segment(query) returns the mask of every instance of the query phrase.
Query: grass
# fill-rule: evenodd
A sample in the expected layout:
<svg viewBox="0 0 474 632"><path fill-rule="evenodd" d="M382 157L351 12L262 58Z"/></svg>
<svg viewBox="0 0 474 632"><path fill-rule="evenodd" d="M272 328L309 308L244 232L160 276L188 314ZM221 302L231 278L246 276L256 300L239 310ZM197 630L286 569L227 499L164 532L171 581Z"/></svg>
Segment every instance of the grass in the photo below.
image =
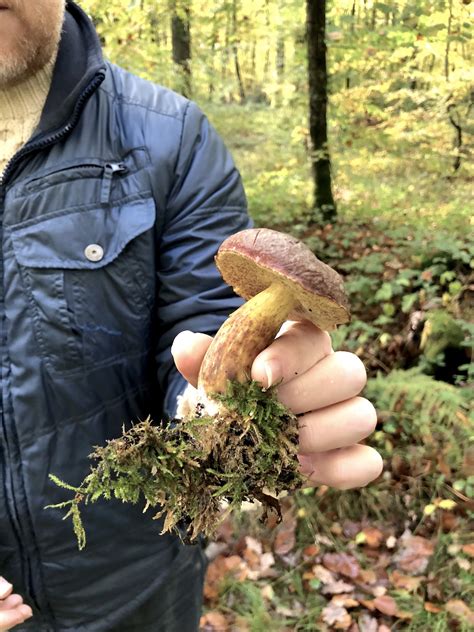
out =
<svg viewBox="0 0 474 632"><path fill-rule="evenodd" d="M351 95L335 95L330 135L334 191L340 216L346 220L381 221L392 226L408 225L421 230L446 229L463 233L468 225L471 212L473 171L466 157L456 175L452 170L452 132L447 122L423 111L402 113L385 121L382 110L379 116L366 115L362 104L357 108L354 103L360 96L356 91ZM306 115L303 106L278 110L260 106L219 105L202 103L203 107L231 150L242 174L248 197L250 210L257 223L271 225L293 225L304 222L311 209L312 187L308 158L308 144Z"/></svg>

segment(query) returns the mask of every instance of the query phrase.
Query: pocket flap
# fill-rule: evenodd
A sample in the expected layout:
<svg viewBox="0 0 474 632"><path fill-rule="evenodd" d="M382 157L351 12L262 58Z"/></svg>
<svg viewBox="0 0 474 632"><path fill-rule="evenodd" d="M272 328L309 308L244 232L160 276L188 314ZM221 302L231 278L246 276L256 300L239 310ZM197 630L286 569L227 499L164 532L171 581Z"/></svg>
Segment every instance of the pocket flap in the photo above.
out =
<svg viewBox="0 0 474 632"><path fill-rule="evenodd" d="M88 210L81 210L43 220L27 226L12 229L12 238L15 254L19 263L25 267L75 269L97 269L110 263L118 256L131 240L153 227L156 214L153 198L148 198L126 202L112 207L101 207Z"/></svg>

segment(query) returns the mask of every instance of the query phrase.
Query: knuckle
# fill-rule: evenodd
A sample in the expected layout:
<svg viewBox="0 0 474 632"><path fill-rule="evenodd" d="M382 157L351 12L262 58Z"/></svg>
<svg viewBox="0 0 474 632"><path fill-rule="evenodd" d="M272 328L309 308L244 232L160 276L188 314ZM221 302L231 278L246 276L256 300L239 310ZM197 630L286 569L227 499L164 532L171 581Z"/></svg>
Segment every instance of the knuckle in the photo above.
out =
<svg viewBox="0 0 474 632"><path fill-rule="evenodd" d="M325 331L322 331L320 335L320 342L321 350L324 355L325 356L329 355L333 352L332 345L332 340L329 333Z"/></svg>

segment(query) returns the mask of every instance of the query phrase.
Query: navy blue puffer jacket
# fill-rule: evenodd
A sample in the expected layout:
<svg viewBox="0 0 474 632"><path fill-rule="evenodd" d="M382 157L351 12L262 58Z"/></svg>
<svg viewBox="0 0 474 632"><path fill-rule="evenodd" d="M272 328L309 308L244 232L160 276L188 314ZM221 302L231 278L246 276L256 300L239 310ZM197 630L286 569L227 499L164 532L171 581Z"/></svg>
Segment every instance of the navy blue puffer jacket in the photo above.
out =
<svg viewBox="0 0 474 632"><path fill-rule="evenodd" d="M89 544L79 553L70 525L59 510L44 510L45 505L63 501L69 496L48 479L49 472L77 485L87 473L91 448L121 434L122 425L152 415L173 414L176 397L185 384L173 367L169 348L176 334L183 329L213 333L240 302L219 278L212 258L224 237L249 225L239 174L221 141L198 108L185 99L103 61L97 36L89 19L70 1L52 85L39 126L29 143L10 162L0 183L1 237L1 287L0 571L33 608L35 617L18 629L39 632L100 632L113 629L122 632L191 632L197 629L204 562L199 546L184 547L172 536L159 536L160 525L141 509L114 501L87 506L84 515Z"/></svg>

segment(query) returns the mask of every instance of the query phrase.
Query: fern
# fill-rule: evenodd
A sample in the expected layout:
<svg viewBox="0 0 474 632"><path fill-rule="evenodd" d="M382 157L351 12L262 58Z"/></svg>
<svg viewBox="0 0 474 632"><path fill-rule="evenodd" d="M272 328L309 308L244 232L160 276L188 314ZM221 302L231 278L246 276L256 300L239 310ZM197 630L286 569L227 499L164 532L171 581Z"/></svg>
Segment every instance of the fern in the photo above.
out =
<svg viewBox="0 0 474 632"><path fill-rule="evenodd" d="M434 452L446 453L452 466L459 466L462 459L464 446L472 439L473 429L472 419L468 415L468 401L466 391L421 373L419 367L408 370L394 370L387 376L379 376L369 380L366 390L366 396L374 402L382 418L393 427L400 436L397 440L397 450L402 451L408 446L420 445L428 452L431 446Z"/></svg>

